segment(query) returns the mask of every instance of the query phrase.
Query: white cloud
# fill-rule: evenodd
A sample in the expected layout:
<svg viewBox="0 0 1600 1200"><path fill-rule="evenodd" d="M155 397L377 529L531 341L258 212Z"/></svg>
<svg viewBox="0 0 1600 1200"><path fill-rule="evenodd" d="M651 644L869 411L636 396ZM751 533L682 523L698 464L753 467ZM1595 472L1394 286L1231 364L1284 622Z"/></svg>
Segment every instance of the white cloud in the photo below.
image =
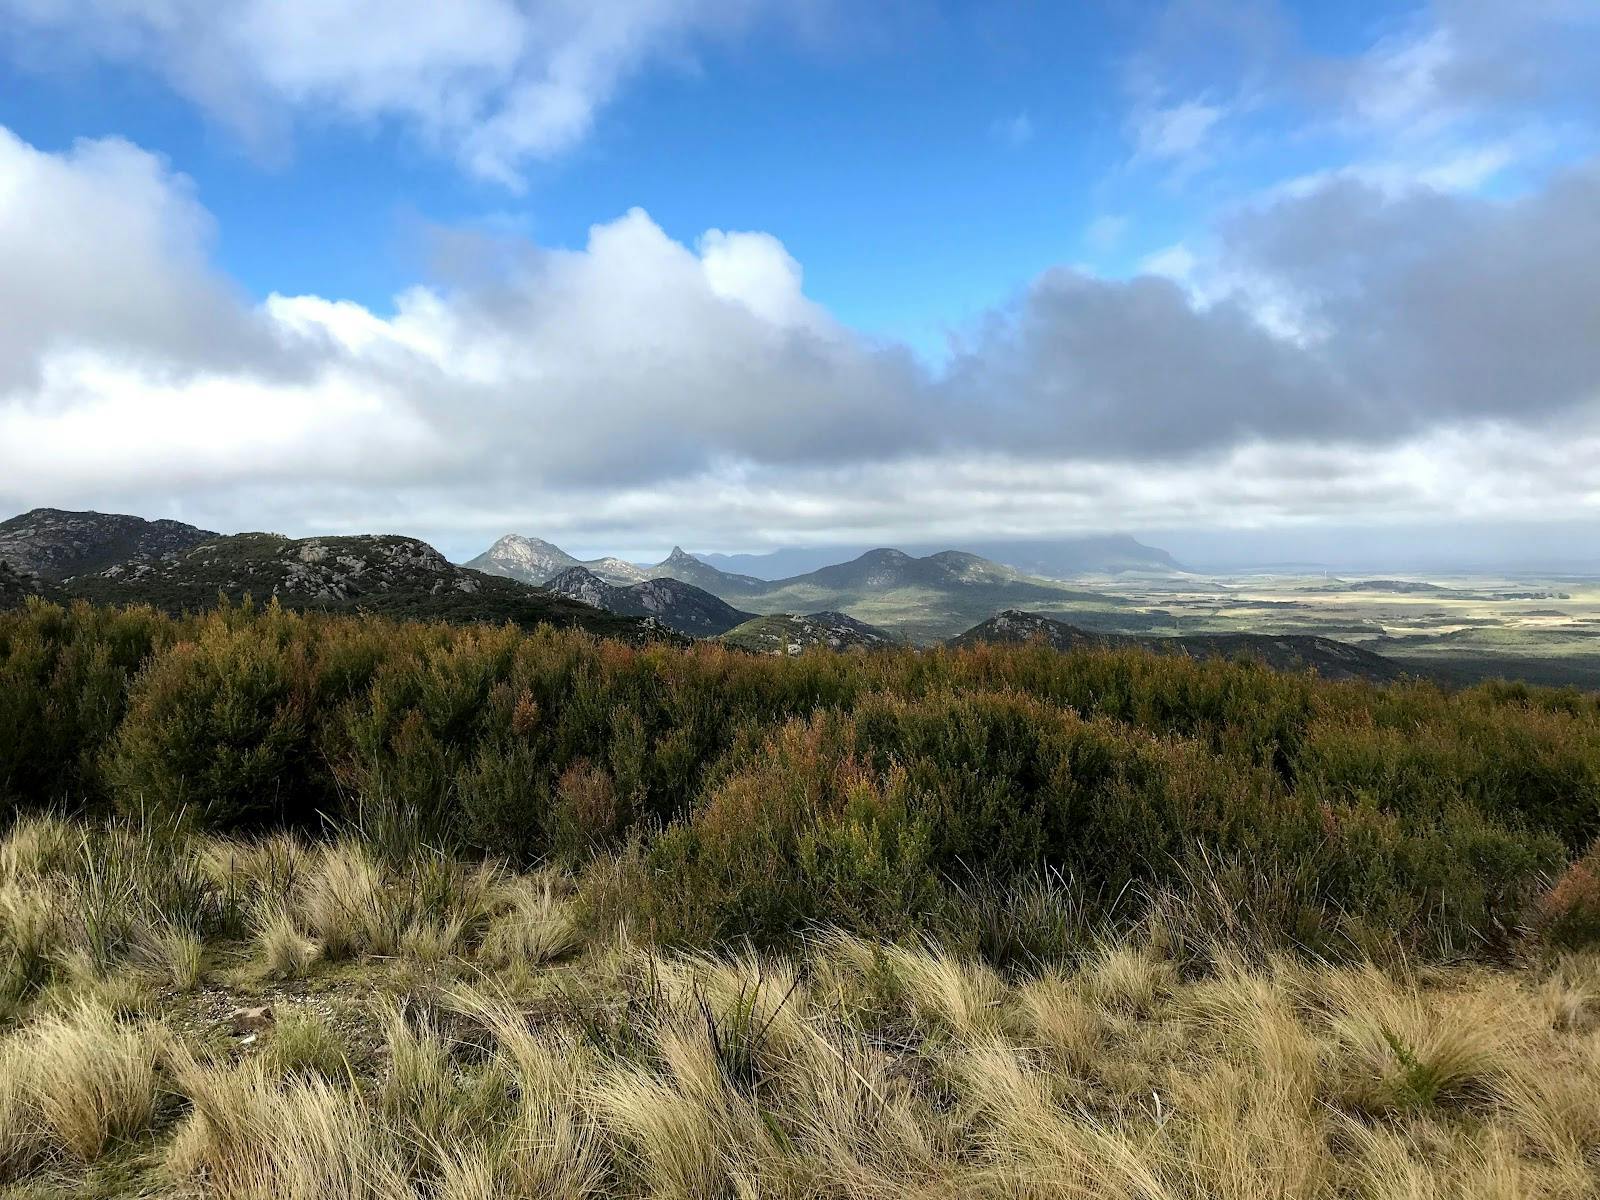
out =
<svg viewBox="0 0 1600 1200"><path fill-rule="evenodd" d="M1409 137L1433 133L1458 115L1458 102L1448 95L1443 78L1461 53L1456 38L1449 28L1434 26L1412 35L1387 37L1353 63L1346 86L1351 118Z"/></svg>
<svg viewBox="0 0 1600 1200"><path fill-rule="evenodd" d="M1185 283L1192 277L1198 265L1198 259L1188 247L1180 242L1146 255L1138 265L1143 273L1165 277L1179 283Z"/></svg>
<svg viewBox="0 0 1600 1200"><path fill-rule="evenodd" d="M1510 171L1532 174L1588 157L1599 144L1592 117L1600 100L1600 6L1588 0L1422 0L1375 19L1366 42L1354 53L1329 53L1310 41L1303 18L1283 0L1170 0L1154 9L1137 49L1125 66L1126 126L1134 163L1172 163L1179 182L1203 170L1209 191L1234 186L1228 167L1258 189L1264 176L1290 162L1297 178L1350 173L1398 190L1421 185L1443 190L1477 190ZM1303 165L1311 153L1321 160L1309 174Z"/></svg>
<svg viewBox="0 0 1600 1200"><path fill-rule="evenodd" d="M151 347L190 364L265 352L250 321L242 318L229 288L212 274L207 263L211 218L195 200L190 183L153 156L119 139L79 142L62 155L43 154L0 127L0 312L0 387L26 379L41 352L88 342L106 351L127 353Z"/></svg>
<svg viewBox="0 0 1600 1200"><path fill-rule="evenodd" d="M584 137L623 82L651 62L681 57L696 39L732 34L766 11L802 16L816 4L783 5L766 0L307 0L0 0L0 45L8 42L18 63L36 70L74 54L139 64L263 149L281 148L297 121L400 122L478 176L515 185L528 163L562 153Z"/></svg>
<svg viewBox="0 0 1600 1200"><path fill-rule="evenodd" d="M1137 158L1150 160L1180 160L1193 158L1202 151L1226 111L1221 106L1198 99L1189 99L1173 105L1153 107L1136 113L1133 118L1133 130Z"/></svg>
<svg viewBox="0 0 1600 1200"><path fill-rule="evenodd" d="M210 220L182 176L124 141L93 142L51 155L0 134L0 297L11 314L0 386L0 508L55 503L181 514L213 526L352 527L493 532L512 527L634 546L679 535L703 545L733 545L739 527L798 537L894 540L912 532L1018 534L1093 528L1427 516L1458 508L1506 517L1543 504L1592 512L1600 495L1600 168L1579 171L1513 202L1414 190L1397 194L1335 178L1236 217L1204 252L1175 246L1146 264L1187 282L1147 275L1121 282L1056 268L968 330L943 373L930 377L907 348L863 338L805 295L801 266L771 234L709 230L693 247L675 241L639 209L597 226L577 251L496 245L496 273L469 283L411 287L384 313L337 297L279 296L248 304L209 265ZM1294 314L1305 336L1288 336L1263 315L1263 296Z"/></svg>

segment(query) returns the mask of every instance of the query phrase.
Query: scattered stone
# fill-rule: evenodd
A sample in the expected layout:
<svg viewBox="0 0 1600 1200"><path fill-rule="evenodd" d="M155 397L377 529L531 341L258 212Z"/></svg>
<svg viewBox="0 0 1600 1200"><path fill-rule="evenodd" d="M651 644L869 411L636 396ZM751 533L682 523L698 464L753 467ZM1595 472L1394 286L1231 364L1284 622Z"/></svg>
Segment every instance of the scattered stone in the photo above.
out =
<svg viewBox="0 0 1600 1200"><path fill-rule="evenodd" d="M230 1016L235 1034L251 1034L244 1044L249 1044L259 1032L272 1026L275 1022L274 1010L270 1005L236 1008Z"/></svg>

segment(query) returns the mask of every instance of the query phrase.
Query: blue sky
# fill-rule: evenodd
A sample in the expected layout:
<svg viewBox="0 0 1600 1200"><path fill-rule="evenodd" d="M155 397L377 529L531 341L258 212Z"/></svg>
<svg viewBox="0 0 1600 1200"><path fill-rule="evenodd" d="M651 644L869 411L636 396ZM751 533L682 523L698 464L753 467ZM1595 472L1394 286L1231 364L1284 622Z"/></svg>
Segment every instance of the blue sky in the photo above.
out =
<svg viewBox="0 0 1600 1200"><path fill-rule="evenodd" d="M1556 299L1533 232L1564 219L1578 256L1591 247L1600 12L1585 0L1281 3L1265 0L1094 0L1082 4L897 2L861 8L823 0L471 0L453 8L355 1L142 5L116 0L0 0L0 110L16 185L0 219L29 253L1 259L0 286L51 299L6 345L0 428L32 444L0 501L134 506L229 525L410 527L457 551L511 526L593 549L644 550L674 541L727 550L815 540L1197 528L1213 530L1537 520L1540 489L1559 477L1565 517L1593 516L1600 480L1583 462L1597 390L1581 330L1596 300L1576 262L1559 263ZM1464 364L1509 288L1545 297L1542 358ZM204 428L180 447L94 446L92 432L186 419ZM1469 269L1472 245L1503 242L1503 270ZM1461 480L1484 478L1483 445L1493 447L1489 493L1462 499ZM1388 311L1416 324L1363 328Z"/></svg>
<svg viewBox="0 0 1600 1200"><path fill-rule="evenodd" d="M640 205L674 238L690 242L705 228L771 230L806 267L807 292L853 326L938 349L943 329L1007 298L1047 265L1072 261L1119 273L1192 231L1209 204L1267 184L1290 163L1280 151L1270 163L1236 167L1225 181L1170 182L1165 164L1129 164L1124 69L1159 9L1140 4L927 4L884 18L856 42L841 28L807 38L770 21L746 40L699 45L689 61L652 64L616 97L583 144L554 160L530 164L515 187L473 177L413 144L401 127L301 118L290 147L259 150L231 137L144 67L76 58L55 71L15 68L4 78L0 121L40 149L63 150L80 137L120 136L161 153L191 179L218 226L217 265L258 298L273 291L344 296L377 309L430 268L425 228L431 224L513 230L548 246L582 246L589 226ZM1332 55L1355 53L1397 16L1391 5L1301 4L1294 15L1309 50ZM1307 170L1319 163L1310 146L1295 155Z"/></svg>

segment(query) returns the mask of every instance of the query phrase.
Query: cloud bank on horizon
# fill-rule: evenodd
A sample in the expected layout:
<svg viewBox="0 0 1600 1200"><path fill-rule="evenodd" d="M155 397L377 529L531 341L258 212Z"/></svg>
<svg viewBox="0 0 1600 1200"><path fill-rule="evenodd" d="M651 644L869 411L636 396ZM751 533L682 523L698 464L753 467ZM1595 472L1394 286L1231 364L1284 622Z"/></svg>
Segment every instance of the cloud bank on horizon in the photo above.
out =
<svg viewBox="0 0 1600 1200"><path fill-rule="evenodd" d="M0 508L52 503L181 515L215 527L416 529L454 551L512 527L588 546L637 547L672 541L734 549L781 543L1045 535L1084 530L1600 517L1600 76L1600 10L1582 0L1451 0L1399 11L1350 54L1314 54L1298 35L1294 12L1273 4L1182 1L1154 9L1120 65L1119 160L1098 186L1108 195L1145 187L1182 199L1182 237L1126 271L1043 261L1010 300L958 321L939 355L846 322L811 295L779 229L673 237L642 207L600 215L578 247L459 229L435 231L444 277L408 286L383 307L336 295L251 294L217 265L207 197L158 146L93 135L52 150L2 127L0 135ZM67 2L0 0L7 50L141 71L250 143L288 139L314 109L360 138L391 127L454 169L514 189L544 162L575 150L644 66L771 21L832 21L822 6L711 0L432 5ZM1029 107L1026 138L1004 114L985 118L1012 152L1034 152L1050 117ZM1107 210L1085 242L1121 243L1132 219Z"/></svg>

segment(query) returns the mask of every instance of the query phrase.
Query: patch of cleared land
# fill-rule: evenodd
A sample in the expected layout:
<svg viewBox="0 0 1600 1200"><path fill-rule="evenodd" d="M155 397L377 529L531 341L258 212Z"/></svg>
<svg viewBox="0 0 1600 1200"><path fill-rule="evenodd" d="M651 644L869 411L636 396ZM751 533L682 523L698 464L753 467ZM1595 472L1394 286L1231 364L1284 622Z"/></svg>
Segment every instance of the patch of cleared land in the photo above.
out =
<svg viewBox="0 0 1600 1200"><path fill-rule="evenodd" d="M1314 634L1356 644L1426 673L1463 682L1506 676L1536 683L1600 688L1600 578L1443 576L1395 581L1296 575L1253 575L1211 578L1104 577L1077 581L1076 585L1117 598L1120 607L1041 604L1037 608L1090 628L1177 633L1239 632Z"/></svg>

